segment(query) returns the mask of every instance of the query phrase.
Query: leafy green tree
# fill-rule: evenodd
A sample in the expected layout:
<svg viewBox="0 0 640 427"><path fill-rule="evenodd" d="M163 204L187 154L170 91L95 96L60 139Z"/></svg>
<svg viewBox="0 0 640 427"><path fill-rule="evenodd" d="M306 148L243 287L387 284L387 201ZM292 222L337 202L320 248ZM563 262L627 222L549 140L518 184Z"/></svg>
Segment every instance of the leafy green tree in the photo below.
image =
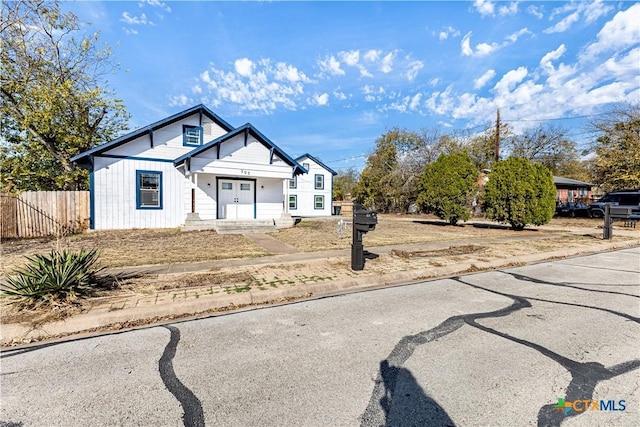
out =
<svg viewBox="0 0 640 427"><path fill-rule="evenodd" d="M597 137L594 146L596 156L593 162L593 181L598 184L606 191L627 188L640 188L640 104L627 104L616 107L605 116L592 123L592 126L597 133Z"/></svg>
<svg viewBox="0 0 640 427"><path fill-rule="evenodd" d="M551 173L547 167L538 163L533 163L523 158L510 157L493 165L488 181L484 188L483 198L486 217L499 222L511 224L512 228L516 230L522 230L528 224L541 225L550 221L553 216L555 210L556 190Z"/></svg>
<svg viewBox="0 0 640 427"><path fill-rule="evenodd" d="M388 195L393 192L394 185L393 178L393 172L397 164L396 151L396 147L392 138L387 134L379 138L376 142L376 147L373 153L368 156L365 167L361 173L359 179L354 188L354 197L356 201L366 207L378 210L388 211L393 207L392 198Z"/></svg>
<svg viewBox="0 0 640 427"><path fill-rule="evenodd" d="M472 138L465 148L474 164L478 170L490 169L495 162L496 158L496 125L490 125L485 128L483 133ZM499 154L501 154L504 147L509 145L513 134L505 121L500 124L500 141Z"/></svg>
<svg viewBox="0 0 640 427"><path fill-rule="evenodd" d="M358 179L358 172L354 168L350 168L346 170L338 170L336 175L333 180L333 200L346 200L350 196L352 196L354 187Z"/></svg>
<svg viewBox="0 0 640 427"><path fill-rule="evenodd" d="M434 213L440 218L454 225L460 220L466 221L471 217L470 207L477 190L477 184L478 172L467 152L459 152L447 155L441 154L435 162L427 165L420 183L420 192L417 202L421 210Z"/></svg>
<svg viewBox="0 0 640 427"><path fill-rule="evenodd" d="M0 91L0 111L3 126L0 130L0 171L2 175L1 191L76 189L87 188L88 180L87 172L70 163L69 158L113 138L127 127L128 116L122 103L101 86L103 78L118 68L111 59L110 49L99 46L98 32L85 37L76 15L61 12L58 2L28 0L2 2L1 8Z"/></svg>

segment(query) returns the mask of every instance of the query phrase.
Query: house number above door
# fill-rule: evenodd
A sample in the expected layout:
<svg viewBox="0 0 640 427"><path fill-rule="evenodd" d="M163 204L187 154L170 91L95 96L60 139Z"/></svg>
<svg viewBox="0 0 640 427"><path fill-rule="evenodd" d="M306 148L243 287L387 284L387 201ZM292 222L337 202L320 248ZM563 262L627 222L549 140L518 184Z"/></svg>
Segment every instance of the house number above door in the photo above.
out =
<svg viewBox="0 0 640 427"><path fill-rule="evenodd" d="M250 171L241 169L240 171L242 173L240 174L249 175L251 174Z"/></svg>

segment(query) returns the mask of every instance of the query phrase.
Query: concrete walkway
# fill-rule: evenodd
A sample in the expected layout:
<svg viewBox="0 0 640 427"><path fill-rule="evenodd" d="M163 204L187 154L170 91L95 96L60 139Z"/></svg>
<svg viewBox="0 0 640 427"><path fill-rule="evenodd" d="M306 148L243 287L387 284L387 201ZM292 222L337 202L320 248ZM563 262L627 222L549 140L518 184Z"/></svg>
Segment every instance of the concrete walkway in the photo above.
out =
<svg viewBox="0 0 640 427"><path fill-rule="evenodd" d="M254 235L249 237L275 255L256 258L235 259L111 269L106 272L116 275L146 275L159 282L179 284L162 291L122 294L115 297L92 298L82 313L59 321L37 324L3 324L0 330L0 342L2 346L27 344L33 341L63 339L71 335L104 333L109 330L120 330L180 318L207 316L231 310L247 309L266 304L279 304L294 300L311 299L332 295L404 284L415 281L538 262L545 260L640 246L640 237L638 232L618 232L624 239L609 241L597 239L572 245L571 233L560 232L537 235L514 235L510 237L469 239L464 241L446 241L378 247L364 247L369 251L381 256L377 259L367 261L363 271L350 270L350 250L338 250L315 252L300 252L266 235ZM523 255L493 257L485 249L515 244ZM567 236L567 246L560 250L545 250L545 240ZM477 248L478 254L444 257L445 252L454 252L457 247ZM197 279L188 281L184 273L201 275ZM184 286L185 281L197 286Z"/></svg>

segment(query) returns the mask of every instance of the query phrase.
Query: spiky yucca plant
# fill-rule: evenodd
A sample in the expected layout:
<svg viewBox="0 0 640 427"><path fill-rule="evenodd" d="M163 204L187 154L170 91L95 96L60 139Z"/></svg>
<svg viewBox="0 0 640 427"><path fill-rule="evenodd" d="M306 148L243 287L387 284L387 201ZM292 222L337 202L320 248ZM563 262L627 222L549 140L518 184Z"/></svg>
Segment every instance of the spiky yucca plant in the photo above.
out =
<svg viewBox="0 0 640 427"><path fill-rule="evenodd" d="M16 269L6 277L6 282L0 288L2 296L13 298L20 306L55 305L61 303L71 303L81 296L91 295L101 283L98 273L104 269L96 266L99 255L97 249L84 249L76 252L65 249L61 251L52 250L47 256L39 254L26 257L28 261L24 267Z"/></svg>

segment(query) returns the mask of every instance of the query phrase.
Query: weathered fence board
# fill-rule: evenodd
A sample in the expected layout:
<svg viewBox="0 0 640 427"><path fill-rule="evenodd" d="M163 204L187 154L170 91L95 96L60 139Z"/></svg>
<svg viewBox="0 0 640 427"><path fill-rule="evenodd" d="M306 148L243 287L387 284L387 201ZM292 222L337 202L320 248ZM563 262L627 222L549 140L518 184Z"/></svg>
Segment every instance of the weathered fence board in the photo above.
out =
<svg viewBox="0 0 640 427"><path fill-rule="evenodd" d="M89 191L38 191L36 192L26 192L19 195L2 194L0 198L1 217L0 232L0 237L4 239L9 238L36 237L56 235L69 232L74 233L82 232L88 228L90 212L89 205Z"/></svg>

